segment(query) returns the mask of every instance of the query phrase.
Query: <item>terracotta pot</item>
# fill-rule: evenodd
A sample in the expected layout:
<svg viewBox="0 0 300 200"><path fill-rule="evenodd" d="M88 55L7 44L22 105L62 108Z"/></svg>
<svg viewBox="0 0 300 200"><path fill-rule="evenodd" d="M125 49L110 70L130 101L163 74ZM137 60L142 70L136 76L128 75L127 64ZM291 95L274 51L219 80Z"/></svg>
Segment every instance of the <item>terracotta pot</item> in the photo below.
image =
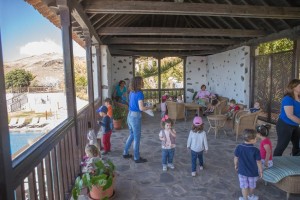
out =
<svg viewBox="0 0 300 200"><path fill-rule="evenodd" d="M103 191L102 187L92 186L92 188L89 193L89 198L92 200L100 200L106 197L110 198L111 197L113 196L115 188L115 183L116 177L114 174L113 179L113 181L111 186L107 189L104 191Z"/></svg>
<svg viewBox="0 0 300 200"><path fill-rule="evenodd" d="M118 119L120 120L113 120L114 129L118 129L116 130L121 129L122 125L122 119Z"/></svg>

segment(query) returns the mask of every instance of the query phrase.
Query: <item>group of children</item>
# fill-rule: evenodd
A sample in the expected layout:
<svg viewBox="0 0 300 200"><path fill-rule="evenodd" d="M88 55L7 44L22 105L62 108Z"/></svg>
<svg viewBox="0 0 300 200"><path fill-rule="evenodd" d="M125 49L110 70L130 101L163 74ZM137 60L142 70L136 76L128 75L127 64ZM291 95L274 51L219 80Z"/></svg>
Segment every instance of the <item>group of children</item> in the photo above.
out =
<svg viewBox="0 0 300 200"><path fill-rule="evenodd" d="M268 138L270 126L268 125L259 125L256 131L251 129L244 130L244 143L238 145L234 152L234 166L238 173L238 176L243 196L238 199L241 200L256 200L259 198L253 194L256 186L256 182L260 176L262 179L262 173L264 168L268 168L273 166L272 155L272 144L269 138ZM199 161L199 166L198 164L199 171L204 169L203 153L207 153L208 149L208 144L206 134L204 130L204 124L200 116L195 116L187 141L187 147L191 154L191 174L194 178L197 174L197 158ZM173 126L172 120L166 115L161 119L162 128L159 134L159 138L162 143L162 167L163 171L167 171L168 168L173 169L175 168L173 161L174 161L176 132ZM262 139L261 140L259 149L254 146L258 138Z"/></svg>

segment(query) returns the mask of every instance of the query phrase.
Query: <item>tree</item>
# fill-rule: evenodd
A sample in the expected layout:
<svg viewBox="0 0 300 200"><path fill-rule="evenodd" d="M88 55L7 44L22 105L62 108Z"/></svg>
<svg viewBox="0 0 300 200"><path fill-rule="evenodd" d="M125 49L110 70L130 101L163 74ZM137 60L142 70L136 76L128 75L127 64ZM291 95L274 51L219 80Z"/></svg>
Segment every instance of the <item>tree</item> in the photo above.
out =
<svg viewBox="0 0 300 200"><path fill-rule="evenodd" d="M284 39L276 40L271 42L265 43L260 44L258 47L259 55L263 55L280 52L292 50L293 48L293 41L286 38L282 38Z"/></svg>
<svg viewBox="0 0 300 200"><path fill-rule="evenodd" d="M31 82L34 78L33 74L30 72L23 69L16 69L9 72L5 75L5 80L6 88L17 87L26 87L30 85L30 80Z"/></svg>

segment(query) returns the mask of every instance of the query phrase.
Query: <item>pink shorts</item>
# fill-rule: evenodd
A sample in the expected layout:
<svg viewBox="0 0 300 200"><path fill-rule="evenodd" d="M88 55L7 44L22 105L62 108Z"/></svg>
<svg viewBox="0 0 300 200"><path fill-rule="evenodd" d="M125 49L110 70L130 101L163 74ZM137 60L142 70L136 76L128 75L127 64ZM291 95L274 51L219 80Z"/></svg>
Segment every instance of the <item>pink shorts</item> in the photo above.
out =
<svg viewBox="0 0 300 200"><path fill-rule="evenodd" d="M238 177L239 177L240 187L242 189L246 188L250 188L252 189L256 188L256 182L258 179L258 177L250 177L244 176L239 174Z"/></svg>

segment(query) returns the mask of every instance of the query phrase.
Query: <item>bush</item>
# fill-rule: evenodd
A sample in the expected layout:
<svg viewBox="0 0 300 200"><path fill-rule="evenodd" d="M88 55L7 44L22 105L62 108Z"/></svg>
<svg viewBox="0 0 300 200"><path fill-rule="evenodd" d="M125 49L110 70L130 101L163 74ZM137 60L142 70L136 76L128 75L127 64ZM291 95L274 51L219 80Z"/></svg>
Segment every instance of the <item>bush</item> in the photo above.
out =
<svg viewBox="0 0 300 200"><path fill-rule="evenodd" d="M28 87L30 84L30 80L31 82L34 78L33 74L30 72L23 69L16 69L9 72L5 75L5 80L6 88L17 87Z"/></svg>

